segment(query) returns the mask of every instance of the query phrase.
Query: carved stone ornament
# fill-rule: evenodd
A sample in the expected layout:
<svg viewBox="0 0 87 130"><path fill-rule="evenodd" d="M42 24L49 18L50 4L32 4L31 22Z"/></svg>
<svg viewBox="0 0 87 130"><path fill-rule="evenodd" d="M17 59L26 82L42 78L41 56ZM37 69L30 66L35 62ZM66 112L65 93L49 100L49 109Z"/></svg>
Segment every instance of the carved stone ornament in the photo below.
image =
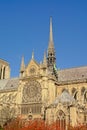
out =
<svg viewBox="0 0 87 130"><path fill-rule="evenodd" d="M34 102L41 102L41 94L42 96L41 91L41 86L39 82L35 81L31 81L29 82L24 85L23 92L23 103Z"/></svg>
<svg viewBox="0 0 87 130"><path fill-rule="evenodd" d="M30 74L32 74L36 72L35 67L32 67L30 70Z"/></svg>

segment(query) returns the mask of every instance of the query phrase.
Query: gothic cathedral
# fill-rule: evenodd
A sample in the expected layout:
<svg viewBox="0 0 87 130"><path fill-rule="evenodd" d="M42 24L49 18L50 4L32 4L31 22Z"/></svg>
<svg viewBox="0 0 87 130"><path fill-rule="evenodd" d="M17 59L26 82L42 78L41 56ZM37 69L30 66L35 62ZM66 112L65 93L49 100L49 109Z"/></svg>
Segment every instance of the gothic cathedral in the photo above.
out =
<svg viewBox="0 0 87 130"><path fill-rule="evenodd" d="M73 126L77 125L79 123L83 124L87 123L87 66L82 67L59 70L56 67L56 58L54 45L52 27L52 18L50 18L50 34L48 47L47 54L47 56L45 52L44 54L42 63L38 63L34 58L34 53L32 53L32 57L30 61L26 66L24 62L24 57L22 57L22 58L19 77L14 78L10 78L10 68L9 63L4 60L0 59L0 124L4 124L7 121L21 115L23 117L22 118L30 120L37 118L40 118L50 123L50 122L57 121L65 128L65 124L69 124L69 123Z"/></svg>

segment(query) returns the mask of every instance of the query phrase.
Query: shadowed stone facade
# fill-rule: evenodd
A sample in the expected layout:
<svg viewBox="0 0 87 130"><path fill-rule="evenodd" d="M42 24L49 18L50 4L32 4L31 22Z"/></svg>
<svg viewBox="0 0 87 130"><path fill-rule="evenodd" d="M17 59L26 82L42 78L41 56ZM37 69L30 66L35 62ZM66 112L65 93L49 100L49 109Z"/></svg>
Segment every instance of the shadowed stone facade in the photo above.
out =
<svg viewBox="0 0 87 130"><path fill-rule="evenodd" d="M32 53L32 57L28 65L25 65L24 61L24 57L22 57L22 59L20 69L20 73L18 78L10 78L10 69L9 65L6 61L2 60L0 60L0 123L3 124L7 121L21 115L23 119L24 118L28 119L41 118L45 120L50 123L51 122L55 121L65 128L66 130L69 123L74 126L80 123L87 123L87 66L75 68L61 70L57 70L56 65L56 59L52 30L52 17L50 20L50 30L49 43L47 53L47 57L45 52L44 54L42 63L39 64L34 58L34 52Z"/></svg>

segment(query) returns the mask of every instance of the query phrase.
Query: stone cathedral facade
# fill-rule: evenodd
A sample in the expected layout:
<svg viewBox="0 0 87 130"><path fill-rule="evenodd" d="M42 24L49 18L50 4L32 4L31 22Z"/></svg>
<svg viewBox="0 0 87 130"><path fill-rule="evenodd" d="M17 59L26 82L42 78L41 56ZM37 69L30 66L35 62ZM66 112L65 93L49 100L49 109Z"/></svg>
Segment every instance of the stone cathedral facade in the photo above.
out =
<svg viewBox="0 0 87 130"><path fill-rule="evenodd" d="M50 123L51 122L56 121L60 123L60 125L64 127L64 130L67 125L64 124L67 124L76 125L79 123L83 124L87 123L87 66L82 67L74 68L59 70L56 67L56 58L54 45L52 27L52 18L50 18L50 34L48 47L47 54L48 55L44 54L42 63L38 63L34 58L34 52L30 61L26 66L24 62L24 57L22 57L22 58L19 77L14 78L10 78L10 68L9 63L8 63L4 60L0 59L0 124L4 124L5 122L14 118L18 116L22 116L22 118L32 120L30 119L40 118Z"/></svg>

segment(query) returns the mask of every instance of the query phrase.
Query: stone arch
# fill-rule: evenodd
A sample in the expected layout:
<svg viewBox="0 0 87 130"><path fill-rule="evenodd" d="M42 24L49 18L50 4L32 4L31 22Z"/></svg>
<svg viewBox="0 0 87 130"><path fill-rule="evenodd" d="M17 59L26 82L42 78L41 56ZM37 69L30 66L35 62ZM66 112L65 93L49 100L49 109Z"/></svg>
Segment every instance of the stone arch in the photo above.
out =
<svg viewBox="0 0 87 130"><path fill-rule="evenodd" d="M76 91L76 88L72 88L72 93L73 95Z"/></svg>
<svg viewBox="0 0 87 130"><path fill-rule="evenodd" d="M76 101L78 98L78 90L77 92L76 88L72 88L72 95L75 99Z"/></svg>
<svg viewBox="0 0 87 130"><path fill-rule="evenodd" d="M66 117L65 113L61 110L58 110L56 114L56 123L57 129L62 130L60 129L65 130L66 126Z"/></svg>
<svg viewBox="0 0 87 130"><path fill-rule="evenodd" d="M67 91L65 92L70 92L65 88L64 89L63 87L62 92Z"/></svg>
<svg viewBox="0 0 87 130"><path fill-rule="evenodd" d="M86 102L87 102L87 91L85 87L82 87L81 92L82 98L83 96L83 101Z"/></svg>
<svg viewBox="0 0 87 130"><path fill-rule="evenodd" d="M83 97L84 95L84 102L87 102L87 90L85 90Z"/></svg>
<svg viewBox="0 0 87 130"><path fill-rule="evenodd" d="M85 91L85 87L82 87L81 91L81 95L83 95Z"/></svg>
<svg viewBox="0 0 87 130"><path fill-rule="evenodd" d="M76 101L78 98L78 93L77 90L74 94L74 97Z"/></svg>

